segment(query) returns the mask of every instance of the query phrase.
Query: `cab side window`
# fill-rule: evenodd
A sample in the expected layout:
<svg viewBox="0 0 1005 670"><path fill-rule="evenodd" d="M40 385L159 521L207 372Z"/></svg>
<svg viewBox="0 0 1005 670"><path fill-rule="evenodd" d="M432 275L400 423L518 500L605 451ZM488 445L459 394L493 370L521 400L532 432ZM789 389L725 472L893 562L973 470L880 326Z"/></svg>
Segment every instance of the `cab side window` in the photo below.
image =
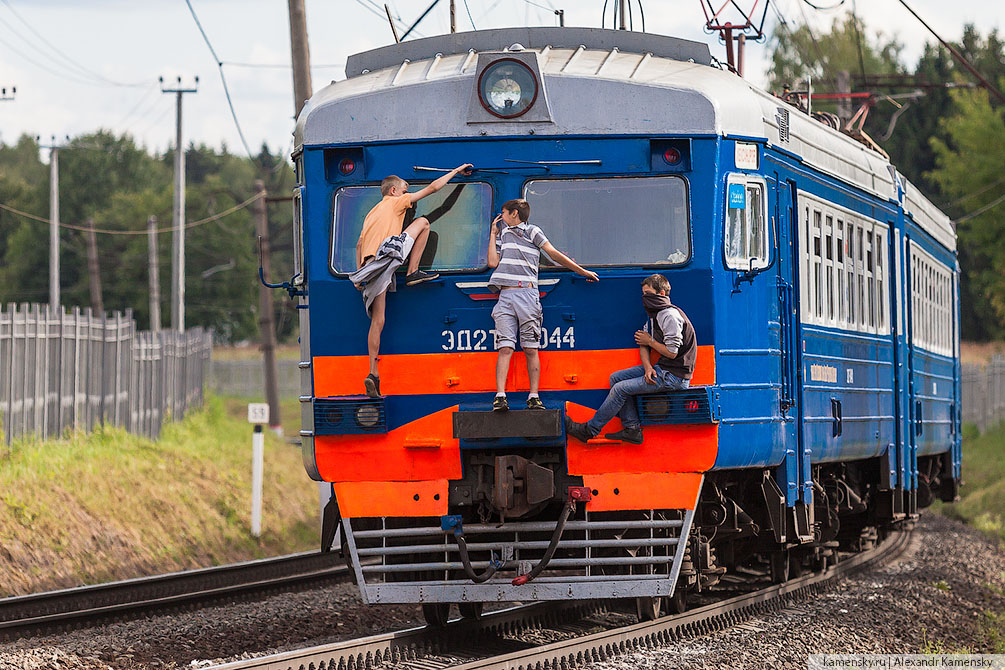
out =
<svg viewBox="0 0 1005 670"><path fill-rule="evenodd" d="M749 270L768 267L768 243L765 182L755 178L735 175L729 178L726 189L726 209L724 242L726 267L730 269Z"/></svg>

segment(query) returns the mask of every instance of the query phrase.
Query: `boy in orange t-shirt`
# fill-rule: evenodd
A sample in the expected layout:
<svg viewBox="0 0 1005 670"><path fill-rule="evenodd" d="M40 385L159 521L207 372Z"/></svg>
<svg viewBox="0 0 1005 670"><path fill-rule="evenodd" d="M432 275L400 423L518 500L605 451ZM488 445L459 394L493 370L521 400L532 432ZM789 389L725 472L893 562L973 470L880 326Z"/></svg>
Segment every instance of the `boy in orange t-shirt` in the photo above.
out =
<svg viewBox="0 0 1005 670"><path fill-rule="evenodd" d="M366 214L356 250L357 272L350 277L359 287L369 279L362 270L365 266L379 260L381 268L372 275L378 278L389 275L407 259L408 267L405 283L409 286L435 279L440 275L419 270L419 264L428 239L430 223L426 217L418 217L402 231L406 212L419 200L437 192L459 173L468 174L473 166L469 163L458 167L416 192L408 193L408 183L394 175L386 177L381 184L382 200ZM371 321L368 337L369 373L364 382L367 396L379 397L378 357L381 333L385 323L385 306L388 283L377 295L367 295L371 290L364 289L364 298Z"/></svg>

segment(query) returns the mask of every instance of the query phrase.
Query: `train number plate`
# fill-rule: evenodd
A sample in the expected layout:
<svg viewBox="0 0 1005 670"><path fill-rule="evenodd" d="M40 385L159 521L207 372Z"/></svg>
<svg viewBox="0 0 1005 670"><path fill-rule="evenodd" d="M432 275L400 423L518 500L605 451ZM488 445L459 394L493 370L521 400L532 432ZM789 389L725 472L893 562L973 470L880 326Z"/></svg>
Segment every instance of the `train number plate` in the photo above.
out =
<svg viewBox="0 0 1005 670"><path fill-rule="evenodd" d="M441 337L441 350L446 351L486 351L494 349L494 329L465 329L451 330L442 330ZM543 327L540 344L540 349L575 349L575 331L572 325L563 330L560 326L550 329Z"/></svg>

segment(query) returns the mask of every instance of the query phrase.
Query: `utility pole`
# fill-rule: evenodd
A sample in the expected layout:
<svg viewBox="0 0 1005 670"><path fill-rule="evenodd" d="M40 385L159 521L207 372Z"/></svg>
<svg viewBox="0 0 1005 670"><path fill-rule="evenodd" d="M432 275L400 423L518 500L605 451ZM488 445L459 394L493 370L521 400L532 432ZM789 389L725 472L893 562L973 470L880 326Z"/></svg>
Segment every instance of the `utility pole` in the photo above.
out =
<svg viewBox="0 0 1005 670"><path fill-rule="evenodd" d="M299 116L301 110L305 103L312 95L309 46L306 23L306 15L304 5L304 0L288 0L290 27L295 107L295 116Z"/></svg>
<svg viewBox="0 0 1005 670"><path fill-rule="evenodd" d="M159 266L158 257L157 226L157 217L150 215L147 220L148 240L148 264L149 284L150 330L157 333L161 327L160 302Z"/></svg>
<svg viewBox="0 0 1005 670"><path fill-rule="evenodd" d="M627 9L626 4L627 0L619 0L618 5L620 13L620 30L627 30L627 25L626 21Z"/></svg>
<svg viewBox="0 0 1005 670"><path fill-rule="evenodd" d="M97 252L96 237L93 218L88 218L86 222L87 228L87 254L89 281L89 290L92 309L99 315L104 313L99 263Z"/></svg>
<svg viewBox="0 0 1005 670"><path fill-rule="evenodd" d="M565 13L564 9L555 9L555 15L558 16L560 28L565 26Z"/></svg>
<svg viewBox="0 0 1005 670"><path fill-rule="evenodd" d="M173 88L165 86L163 76L159 79L163 93L174 93L176 97L176 137L174 163L175 177L172 224L173 230L172 244L171 329L183 333L185 329L184 311L185 289L185 159L182 137L182 101L184 93L197 93L198 79L197 75L194 79L194 85L189 87L182 86L181 77L177 77L177 83Z"/></svg>
<svg viewBox="0 0 1005 670"><path fill-rule="evenodd" d="M450 33L456 33L456 0L450 0L449 5L450 27Z"/></svg>
<svg viewBox="0 0 1005 670"><path fill-rule="evenodd" d="M277 364L275 355L276 339L274 324L274 309L272 295L272 290L260 283L259 290L259 325L264 362L264 367L266 399L269 406L269 428L278 435L282 433L279 401ZM259 237L263 276L271 278L270 245L265 184L262 180L256 180L254 185L256 193L259 197L254 204L257 233Z"/></svg>
<svg viewBox="0 0 1005 670"><path fill-rule="evenodd" d="M48 148L50 152L50 206L49 265L49 307L51 311L59 310L60 304L60 269L59 246L59 167L58 158L61 145L57 144L53 135L50 145L40 145L41 148Z"/></svg>

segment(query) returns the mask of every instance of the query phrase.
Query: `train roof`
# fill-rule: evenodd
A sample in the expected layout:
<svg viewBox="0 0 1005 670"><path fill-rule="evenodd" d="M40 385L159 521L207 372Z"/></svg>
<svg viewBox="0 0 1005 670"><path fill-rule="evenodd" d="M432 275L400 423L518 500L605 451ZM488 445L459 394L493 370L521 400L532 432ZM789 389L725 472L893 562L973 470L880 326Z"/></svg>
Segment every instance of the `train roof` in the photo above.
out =
<svg viewBox="0 0 1005 670"><path fill-rule="evenodd" d="M904 188L904 207L914 220L947 248L956 249L956 235L950 220L892 167L886 157L847 136L824 125L740 77L712 65L707 44L646 33L605 29L532 27L485 30L406 41L354 55L347 60L346 79L322 88L307 102L296 124L296 146L477 136L609 134L706 135L760 139L801 157L805 163L884 199L897 200L897 182ZM498 52L532 54L540 70L549 118L530 120L473 120L469 112L479 55ZM619 101L614 105L593 104L602 100Z"/></svg>

